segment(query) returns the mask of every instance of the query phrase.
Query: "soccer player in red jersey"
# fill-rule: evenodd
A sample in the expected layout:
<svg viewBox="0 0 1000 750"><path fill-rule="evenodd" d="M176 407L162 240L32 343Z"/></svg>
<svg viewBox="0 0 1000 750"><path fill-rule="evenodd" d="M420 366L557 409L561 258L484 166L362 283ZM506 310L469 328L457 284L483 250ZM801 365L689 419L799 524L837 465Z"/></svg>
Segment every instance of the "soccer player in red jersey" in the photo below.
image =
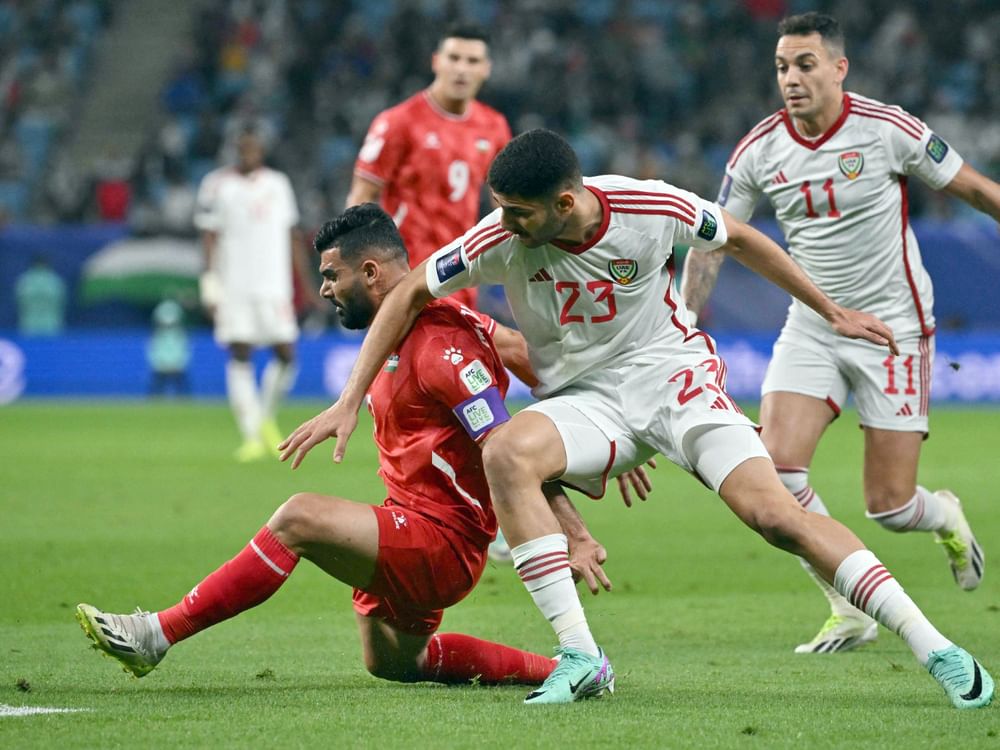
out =
<svg viewBox="0 0 1000 750"><path fill-rule="evenodd" d="M437 633L444 609L463 599L477 583L485 567L487 546L498 528L477 442L509 418L503 399L509 384L504 362L518 375L533 381L521 335L451 300L441 300L419 314L409 335L386 361L368 394L383 479L390 495L380 507L313 493L298 493L285 502L241 552L194 587L178 604L156 613L109 614L82 603L76 617L96 645L138 678L153 670L173 644L265 601L285 582L302 556L354 589L354 603L366 667L373 675L396 681L468 682L540 684L554 667L553 659L458 633ZM313 244L321 254L322 294L336 306L346 328L361 329L368 326L385 296L409 270L405 248L392 219L374 204L355 207L322 226ZM589 534L566 495L550 487L551 503L574 547L572 564L596 594L597 585L611 586L600 567L605 551Z"/></svg>
<svg viewBox="0 0 1000 750"><path fill-rule="evenodd" d="M373 120L355 163L354 176L347 200L347 206L378 201L398 224L413 267L478 221L482 189L491 160L512 137L505 116L475 99L491 71L486 31L476 26L454 24L445 31L432 58L433 82L425 89L380 114ZM476 289L468 289L455 294L457 300L475 309Z"/></svg>

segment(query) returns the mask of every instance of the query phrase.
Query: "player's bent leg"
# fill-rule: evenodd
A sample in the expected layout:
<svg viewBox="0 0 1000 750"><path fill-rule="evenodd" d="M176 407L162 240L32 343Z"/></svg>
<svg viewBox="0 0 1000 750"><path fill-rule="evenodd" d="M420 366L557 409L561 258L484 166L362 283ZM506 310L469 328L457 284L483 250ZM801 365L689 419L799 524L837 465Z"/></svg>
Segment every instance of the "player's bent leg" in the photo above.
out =
<svg viewBox="0 0 1000 750"><path fill-rule="evenodd" d="M446 684L478 684L485 685L514 684L537 685L542 683L556 665L556 660L503 645L456 633L410 633L382 618L357 614L365 665L370 673L383 679L404 682L428 681Z"/></svg>
<svg viewBox="0 0 1000 750"><path fill-rule="evenodd" d="M298 555L307 559L335 578L354 587L363 587L370 582L374 574L379 545L378 521L372 506L340 498L312 493L297 493L276 510L266 525L281 542Z"/></svg>
<svg viewBox="0 0 1000 750"><path fill-rule="evenodd" d="M835 588L854 606L904 639L917 659L928 668L945 690L953 704L958 708L986 706L992 696L993 682L985 670L962 650L938 632L881 562L848 530L833 519L803 512L792 500L775 502L767 500L767 485L781 482L767 478L766 463L760 459L749 459L732 471L720 487L720 494L739 517L773 544L806 557L821 574L830 576ZM784 510L791 503L801 516L798 520Z"/></svg>
<svg viewBox="0 0 1000 750"><path fill-rule="evenodd" d="M889 530L897 532L931 531L944 550L954 579L963 590L974 590L981 583L985 569L985 556L972 531L958 498L948 490L930 491L916 484L917 464L924 433L895 431L866 427L865 478L865 492L868 509L867 516Z"/></svg>
<svg viewBox="0 0 1000 750"><path fill-rule="evenodd" d="M559 429L551 417L539 412L526 410L515 415L510 422L490 434L483 449L483 461L497 516L510 544L515 567L536 605L552 626L559 640L565 666L553 673L540 688L529 696L530 702L567 702L602 693L613 686L613 672L591 633L571 575L567 540L549 506L541 487L543 482L564 474L567 466L566 450ZM581 670L591 673L597 683L580 682ZM574 678L571 691L564 679L567 674ZM599 475L606 467L597 466L592 474ZM586 424L586 418L579 412L573 412Z"/></svg>
<svg viewBox="0 0 1000 750"><path fill-rule="evenodd" d="M763 395L760 416L762 428L761 437L774 462L780 481L805 510L825 516L830 515L821 497L809 483L809 466L823 432L837 415L829 400L787 391L771 391ZM877 638L877 624L850 604L800 556L800 564L827 599L832 613L810 641L798 645L794 650L801 654L823 654L849 651Z"/></svg>

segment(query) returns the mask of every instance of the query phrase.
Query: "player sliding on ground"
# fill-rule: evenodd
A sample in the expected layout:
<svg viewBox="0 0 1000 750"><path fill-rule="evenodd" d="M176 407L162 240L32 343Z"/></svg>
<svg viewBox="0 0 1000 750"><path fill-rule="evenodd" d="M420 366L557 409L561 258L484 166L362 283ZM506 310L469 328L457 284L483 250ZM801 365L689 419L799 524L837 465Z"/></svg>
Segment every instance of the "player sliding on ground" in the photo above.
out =
<svg viewBox="0 0 1000 750"><path fill-rule="evenodd" d="M386 359L367 400L374 420L380 463L389 498L379 507L312 493L296 494L284 503L238 555L203 580L174 606L155 613L107 614L85 603L77 607L77 619L97 646L138 678L153 670L172 646L202 630L266 601L288 578L301 558L308 559L335 578L355 587L354 603L366 668L377 677L404 682L420 681L540 684L552 670L554 659L459 634L438 632L443 610L464 598L478 582L486 563L487 547L497 528L477 441L510 418L503 401L509 382L502 361L526 380L534 382L520 335L452 301L444 300L424 309L396 353ZM409 270L405 248L392 219L374 204L354 207L322 227L313 244L321 254L322 295L337 307L345 328L366 328L387 293ZM611 587L600 566L606 555L589 534L567 498L555 488L546 488L574 546L574 563L592 590Z"/></svg>
<svg viewBox="0 0 1000 750"><path fill-rule="evenodd" d="M500 208L404 278L379 309L342 395L332 407L300 426L280 447L295 467L318 442L336 436L335 460L341 461L366 390L388 356L430 300L479 283L503 283L514 315L527 342L542 401L521 411L487 437L482 456L497 515L512 549L515 565L538 608L554 626L564 657L542 686L527 696L526 703L565 703L596 693L613 672L589 628L567 565L542 566L543 561L566 559L567 543L540 487L553 478L600 495L605 479L659 452L712 487L735 514L770 543L802 557L853 604L902 637L958 707L979 707L991 701L994 682L969 654L938 632L875 556L848 529L829 517L805 512L781 482L755 428L725 392L725 366L710 337L693 326L686 307L673 291L673 245L730 253L813 308L839 335L864 339L898 353L890 329L873 316L844 308L826 297L775 243L710 202L662 182L607 176L583 180L576 156L567 142L551 131L533 130L514 138L492 163L487 181Z"/></svg>

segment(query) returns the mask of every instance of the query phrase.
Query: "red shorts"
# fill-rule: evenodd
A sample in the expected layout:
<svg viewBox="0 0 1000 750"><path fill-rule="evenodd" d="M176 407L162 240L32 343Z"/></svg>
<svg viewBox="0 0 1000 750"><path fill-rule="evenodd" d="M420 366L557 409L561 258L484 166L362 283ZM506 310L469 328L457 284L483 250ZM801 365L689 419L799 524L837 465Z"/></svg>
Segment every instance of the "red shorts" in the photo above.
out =
<svg viewBox="0 0 1000 750"><path fill-rule="evenodd" d="M487 550L477 546L460 534L440 524L433 519L387 500L385 505L374 507L379 529L379 548L374 577L365 590L354 589L353 608L361 615L381 618L400 631L413 634L431 634L439 627L445 608L463 599L478 582L486 563Z"/></svg>

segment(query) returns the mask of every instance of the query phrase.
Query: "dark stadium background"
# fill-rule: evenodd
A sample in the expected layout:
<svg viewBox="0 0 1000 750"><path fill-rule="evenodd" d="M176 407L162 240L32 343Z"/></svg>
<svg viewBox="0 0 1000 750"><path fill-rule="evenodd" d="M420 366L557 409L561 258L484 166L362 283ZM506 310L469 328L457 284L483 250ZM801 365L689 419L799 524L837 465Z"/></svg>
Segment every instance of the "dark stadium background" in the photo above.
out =
<svg viewBox="0 0 1000 750"><path fill-rule="evenodd" d="M190 373L196 395L222 395L222 359L192 294L201 259L190 217L198 180L230 153L235 132L252 123L272 144L270 161L292 177L306 229L313 229L342 208L357 148L374 113L428 84L430 52L439 29L460 12L491 28L494 72L481 97L506 114L516 132L545 125L569 136L588 174L608 172L660 178L712 198L731 147L752 125L780 106L771 61L776 22L783 14L813 9L835 12L846 29L851 67L847 88L903 107L925 120L975 167L995 179L1000 175L1000 7L995 2L964 0L914 2L755 0L714 2L482 0L463 2L183 0L34 0L0 5L0 403L27 395L143 395L150 379L144 355L152 307L166 294L182 302L195 351ZM925 262L935 281L939 335L935 398L1000 402L1000 309L993 290L1000 277L1000 236L992 221L912 181L911 207ZM752 398L787 301L781 293L729 263L703 321L730 359L731 387L737 397ZM68 285L67 332L52 340L19 335L13 284L38 254L45 255ZM328 396L336 391L358 341L337 331L335 318L313 314L304 322L303 369L296 395ZM503 315L502 299L490 294L496 314ZM775 233L763 209L759 226Z"/></svg>

